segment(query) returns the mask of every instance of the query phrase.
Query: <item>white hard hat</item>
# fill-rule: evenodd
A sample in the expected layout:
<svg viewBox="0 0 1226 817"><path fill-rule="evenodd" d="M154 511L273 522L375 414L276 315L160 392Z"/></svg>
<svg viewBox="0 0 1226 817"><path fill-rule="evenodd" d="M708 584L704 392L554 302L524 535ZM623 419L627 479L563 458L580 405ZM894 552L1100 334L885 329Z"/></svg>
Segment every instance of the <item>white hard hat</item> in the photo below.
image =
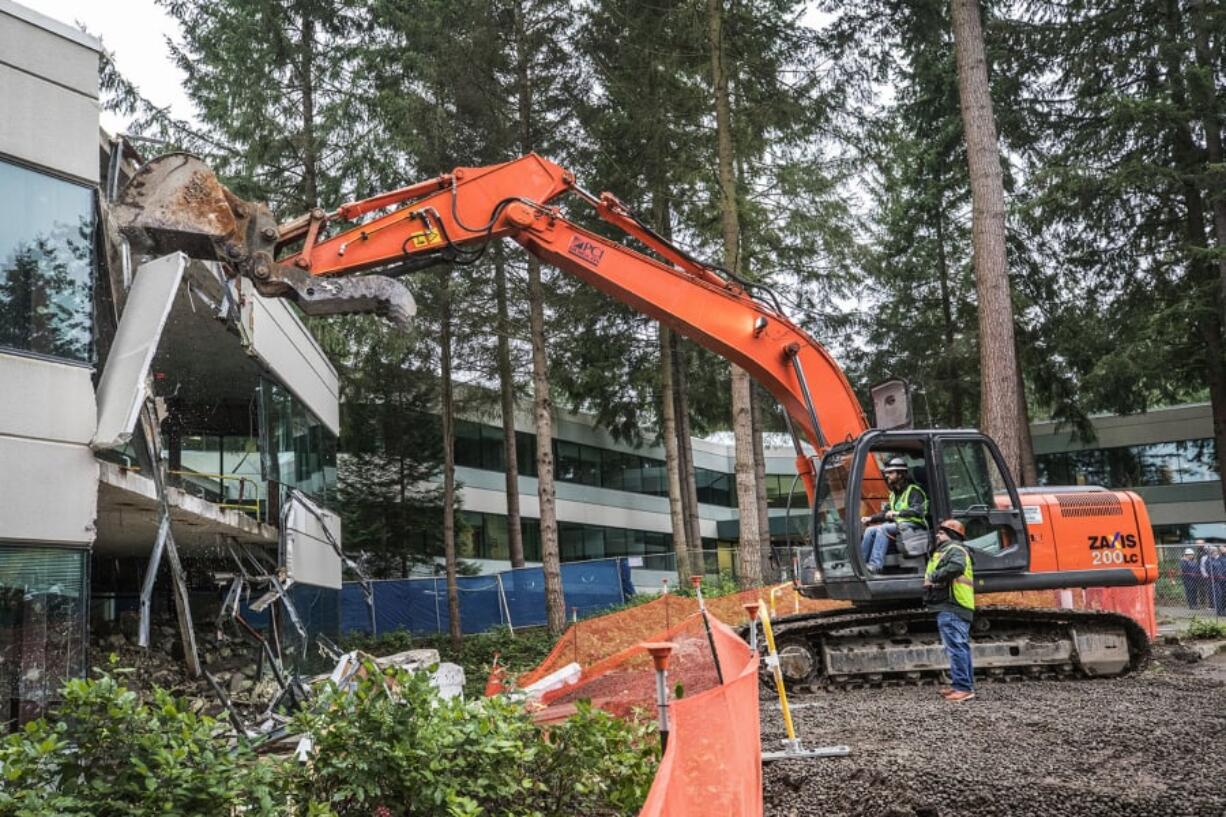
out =
<svg viewBox="0 0 1226 817"><path fill-rule="evenodd" d="M1195 553L1193 549L1192 548L1188 548L1184 551L1183 555L1195 555Z"/></svg>

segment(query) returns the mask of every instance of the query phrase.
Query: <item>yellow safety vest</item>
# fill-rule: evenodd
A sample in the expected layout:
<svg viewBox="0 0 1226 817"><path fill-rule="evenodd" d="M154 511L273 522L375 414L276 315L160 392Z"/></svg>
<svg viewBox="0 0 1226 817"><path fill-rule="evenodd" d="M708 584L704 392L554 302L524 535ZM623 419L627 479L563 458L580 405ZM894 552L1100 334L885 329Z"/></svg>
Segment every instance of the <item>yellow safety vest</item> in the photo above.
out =
<svg viewBox="0 0 1226 817"><path fill-rule="evenodd" d="M975 609L972 559L968 549L963 545L950 542L936 551L929 560L925 574L926 578L931 577L941 559L945 548L960 548L965 555L965 567L962 575L955 578L950 585L950 599L961 607L971 610Z"/></svg>
<svg viewBox="0 0 1226 817"><path fill-rule="evenodd" d="M910 523L927 528L927 523L925 518L928 508L928 499L923 489L913 482L906 487L901 494L897 495L894 492L890 492L888 505L890 510L896 512L896 521ZM909 498L912 490L918 490L924 499L922 509L923 515L915 516L909 506Z"/></svg>

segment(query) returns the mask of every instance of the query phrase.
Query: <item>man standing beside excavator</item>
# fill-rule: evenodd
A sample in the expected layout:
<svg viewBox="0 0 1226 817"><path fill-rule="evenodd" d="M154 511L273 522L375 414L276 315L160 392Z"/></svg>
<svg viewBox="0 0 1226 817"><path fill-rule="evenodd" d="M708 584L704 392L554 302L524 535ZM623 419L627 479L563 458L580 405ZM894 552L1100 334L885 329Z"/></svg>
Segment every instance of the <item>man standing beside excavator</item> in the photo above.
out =
<svg viewBox="0 0 1226 817"><path fill-rule="evenodd" d="M963 702L975 698L970 633L975 608L972 559L965 543L965 527L961 521L948 519L938 525L935 547L926 568L924 582L926 607L937 611L937 624L941 639L950 660L951 686L941 689L942 696L949 702Z"/></svg>

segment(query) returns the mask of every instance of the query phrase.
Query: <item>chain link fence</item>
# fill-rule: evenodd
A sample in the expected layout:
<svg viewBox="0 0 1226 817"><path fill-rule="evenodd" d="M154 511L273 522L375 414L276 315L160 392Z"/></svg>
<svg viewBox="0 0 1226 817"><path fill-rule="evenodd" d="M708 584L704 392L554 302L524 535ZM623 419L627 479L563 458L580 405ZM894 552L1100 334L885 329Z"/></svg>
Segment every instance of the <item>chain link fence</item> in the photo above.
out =
<svg viewBox="0 0 1226 817"><path fill-rule="evenodd" d="M1159 577L1155 589L1156 605L1182 616L1226 617L1226 544L1181 543L1158 545Z"/></svg>
<svg viewBox="0 0 1226 817"><path fill-rule="evenodd" d="M812 581L815 573L814 551L812 547L777 546L762 554L761 572L763 584L775 584L792 581L797 578ZM689 568L692 573L701 573L707 580L741 582L740 552L732 547L686 551ZM658 588L661 580L667 578L671 587L677 585L676 553L631 557L632 573L635 577L636 588L647 587Z"/></svg>

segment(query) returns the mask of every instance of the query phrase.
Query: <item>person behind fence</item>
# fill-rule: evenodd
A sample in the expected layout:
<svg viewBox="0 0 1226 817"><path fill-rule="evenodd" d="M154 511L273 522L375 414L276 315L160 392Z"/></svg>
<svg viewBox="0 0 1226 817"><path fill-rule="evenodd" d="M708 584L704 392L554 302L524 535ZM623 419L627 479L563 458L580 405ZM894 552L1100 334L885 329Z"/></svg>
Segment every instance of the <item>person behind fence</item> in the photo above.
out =
<svg viewBox="0 0 1226 817"><path fill-rule="evenodd" d="M925 572L923 584L925 591L924 601L927 608L937 610L937 625L941 640L950 661L951 686L942 688L939 693L948 701L958 703L975 698L970 632L975 608L972 560L969 549L964 545L965 527L961 521L949 519L939 523L935 544Z"/></svg>
<svg viewBox="0 0 1226 817"><path fill-rule="evenodd" d="M1197 559L1200 569L1200 596L1204 601L1206 607L1214 607L1214 584L1209 577L1209 559L1214 558L1213 547L1206 547L1204 539L1197 539L1197 545L1200 555Z"/></svg>
<svg viewBox="0 0 1226 817"><path fill-rule="evenodd" d="M861 545L861 554L869 573L877 573L882 570L890 541L908 528L927 528L928 499L922 487L911 479L905 460L899 456L888 460L882 471L890 492L886 509L879 513L861 518L861 522L867 526Z"/></svg>
<svg viewBox="0 0 1226 817"><path fill-rule="evenodd" d="M1214 548L1216 555L1208 561L1215 613L1220 616L1226 616L1226 548L1220 547Z"/></svg>
<svg viewBox="0 0 1226 817"><path fill-rule="evenodd" d="M1179 563L1179 570L1183 585L1187 607L1195 610L1200 604L1201 577L1200 563L1193 548L1186 548Z"/></svg>

